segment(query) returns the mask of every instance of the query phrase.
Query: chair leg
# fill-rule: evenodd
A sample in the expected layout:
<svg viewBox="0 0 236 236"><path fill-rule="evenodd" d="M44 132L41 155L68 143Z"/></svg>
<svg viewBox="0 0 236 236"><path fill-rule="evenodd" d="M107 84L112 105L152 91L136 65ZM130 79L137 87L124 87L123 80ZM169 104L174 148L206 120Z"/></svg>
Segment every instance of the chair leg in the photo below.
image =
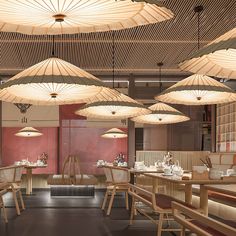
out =
<svg viewBox="0 0 236 236"><path fill-rule="evenodd" d="M185 227L182 227L181 231L180 236L185 236Z"/></svg>
<svg viewBox="0 0 236 236"><path fill-rule="evenodd" d="M132 202L130 216L130 220L129 225L132 225L133 223L133 221L136 209L135 208L135 200L133 196L132 198Z"/></svg>
<svg viewBox="0 0 236 236"><path fill-rule="evenodd" d="M125 200L126 206L126 210L129 210L129 205L128 192L125 192Z"/></svg>
<svg viewBox="0 0 236 236"><path fill-rule="evenodd" d="M162 231L162 227L164 215L163 213L160 213L158 222L157 235L157 236L161 236Z"/></svg>
<svg viewBox="0 0 236 236"><path fill-rule="evenodd" d="M107 215L110 215L111 209L113 204L114 198L116 191L116 187L115 185L112 191L112 194L110 199L108 208L107 213Z"/></svg>
<svg viewBox="0 0 236 236"><path fill-rule="evenodd" d="M2 206L3 215L5 223L8 223L7 213L6 210L3 200L2 195L0 198L0 203Z"/></svg>
<svg viewBox="0 0 236 236"><path fill-rule="evenodd" d="M22 195L21 190L19 190L19 196L21 204L22 209L25 210L25 206Z"/></svg>
<svg viewBox="0 0 236 236"><path fill-rule="evenodd" d="M105 208L108 196L108 192L109 192L107 188L103 201L101 209L102 208L103 211Z"/></svg>
<svg viewBox="0 0 236 236"><path fill-rule="evenodd" d="M18 202L15 190L12 189L13 198L14 200L16 209L17 215L20 215L20 211Z"/></svg>

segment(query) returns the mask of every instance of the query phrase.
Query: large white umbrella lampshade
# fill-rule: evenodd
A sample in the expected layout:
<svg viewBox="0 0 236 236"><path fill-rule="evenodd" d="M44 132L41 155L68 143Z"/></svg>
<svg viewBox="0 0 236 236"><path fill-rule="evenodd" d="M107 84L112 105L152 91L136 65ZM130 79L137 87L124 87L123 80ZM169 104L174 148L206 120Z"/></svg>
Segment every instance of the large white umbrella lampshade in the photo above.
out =
<svg viewBox="0 0 236 236"><path fill-rule="evenodd" d="M144 105L125 95L121 93L114 89L108 89L104 88L102 92L91 99L87 100L90 101L80 109L75 112L76 114L84 116L89 118L104 119L114 119L112 120L124 119L136 116L150 113L150 112Z"/></svg>
<svg viewBox="0 0 236 236"><path fill-rule="evenodd" d="M60 34L70 34L119 30L164 21L173 17L173 13L158 1L148 0L146 1L116 0L45 0L0 0L0 30L8 32L19 32L25 34L35 35Z"/></svg>
<svg viewBox="0 0 236 236"><path fill-rule="evenodd" d="M132 120L138 123L148 124L152 124L157 125L166 124L177 123L187 121L189 120L189 117L188 117L181 112L174 108L166 104L159 102L149 107L152 113L144 115L132 118Z"/></svg>
<svg viewBox="0 0 236 236"><path fill-rule="evenodd" d="M154 98L163 102L175 104L194 105L202 105L226 103L236 101L236 93L232 89L221 83L216 80L204 75L195 74L187 78L178 82L164 91L159 95Z"/></svg>
<svg viewBox="0 0 236 236"><path fill-rule="evenodd" d="M228 32L221 36L192 55L182 63L179 65L181 69L195 73L198 73L216 77L232 79L236 79L236 27Z"/></svg>
<svg viewBox="0 0 236 236"><path fill-rule="evenodd" d="M18 103L27 103L35 105L54 105L69 104L83 102L88 98L94 96L103 90L102 88L106 87L102 81L76 66L56 57L51 57L19 73L0 86L0 99L7 102Z"/></svg>

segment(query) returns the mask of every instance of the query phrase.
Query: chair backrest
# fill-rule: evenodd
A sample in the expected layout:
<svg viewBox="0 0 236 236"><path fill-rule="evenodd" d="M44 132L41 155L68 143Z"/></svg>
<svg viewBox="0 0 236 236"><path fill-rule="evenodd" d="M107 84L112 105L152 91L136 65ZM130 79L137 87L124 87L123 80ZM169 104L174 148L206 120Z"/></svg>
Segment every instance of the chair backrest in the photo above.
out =
<svg viewBox="0 0 236 236"><path fill-rule="evenodd" d="M10 166L6 167L0 168L0 179L2 179L6 182L11 183L17 183L21 182L22 172L24 167L22 166Z"/></svg>
<svg viewBox="0 0 236 236"><path fill-rule="evenodd" d="M103 168L106 178L106 182L111 183L113 182L113 180L111 168L109 168L105 166Z"/></svg>
<svg viewBox="0 0 236 236"><path fill-rule="evenodd" d="M72 177L73 177L77 174L81 174L80 168L80 164L79 157L78 155L70 155L64 160L62 172L63 177L64 175L68 175Z"/></svg>
<svg viewBox="0 0 236 236"><path fill-rule="evenodd" d="M129 193L135 200L139 201L148 206L152 208L153 210L158 211L158 210L160 211L161 209L157 207L156 202L155 193L148 191L147 190L137 186L138 185L129 184Z"/></svg>
<svg viewBox="0 0 236 236"><path fill-rule="evenodd" d="M176 221L187 229L188 229L192 232L195 233L200 236L206 236L213 235L210 233L206 230L210 228L218 232L219 235L235 236L236 234L236 229L229 226L225 224L208 217L203 215L198 212L191 209L181 204L176 202L172 202L172 204L173 216ZM195 221L198 224L194 224Z"/></svg>
<svg viewBox="0 0 236 236"><path fill-rule="evenodd" d="M128 170L129 169L119 167L109 166L104 166L104 171L106 176L107 182L110 182L114 184L123 183L129 183L130 181L130 174Z"/></svg>

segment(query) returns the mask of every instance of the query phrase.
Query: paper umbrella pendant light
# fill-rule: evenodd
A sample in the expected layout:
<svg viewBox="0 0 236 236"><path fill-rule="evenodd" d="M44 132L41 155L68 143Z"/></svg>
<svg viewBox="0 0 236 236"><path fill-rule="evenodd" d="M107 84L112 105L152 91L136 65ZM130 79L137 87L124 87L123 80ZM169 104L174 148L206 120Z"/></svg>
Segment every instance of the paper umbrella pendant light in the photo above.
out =
<svg viewBox="0 0 236 236"><path fill-rule="evenodd" d="M114 128L110 129L107 131L102 135L101 136L101 137L106 138L126 138L127 136L127 134L123 131L117 128Z"/></svg>
<svg viewBox="0 0 236 236"><path fill-rule="evenodd" d="M115 33L113 30L112 39L112 71L113 85L113 89L103 89L101 93L91 99L87 104L77 111L75 113L79 115L85 116L90 118L103 119L124 119L140 115L149 113L150 111L143 106L142 104L127 96L121 93L114 89L115 75Z"/></svg>
<svg viewBox="0 0 236 236"><path fill-rule="evenodd" d="M151 113L149 114L144 115L132 118L132 120L138 123L151 124L156 124L156 125L176 123L187 121L190 119L190 118L183 114L183 113L168 105L160 102L150 106L149 108L151 111Z"/></svg>
<svg viewBox="0 0 236 236"><path fill-rule="evenodd" d="M17 133L14 135L21 137L37 137L43 135L43 134L36 129L32 127L27 127L23 128Z"/></svg>
<svg viewBox="0 0 236 236"><path fill-rule="evenodd" d="M101 1L89 0L52 0L48 1L26 0L10 0L12 1L2 0L0 3L0 27L1 31L12 32L19 32L25 34L35 35L58 34L70 34L116 30L117 30L165 21L173 17L173 13L157 1L149 0L143 1L139 0L135 1L127 0L105 0Z"/></svg>
<svg viewBox="0 0 236 236"><path fill-rule="evenodd" d="M89 118L104 119L114 119L112 120L124 119L140 115L142 115L150 113L150 112L144 105L125 95L121 93L114 89L103 89L103 91L99 94L91 99L88 103L75 112L75 114L84 116Z"/></svg>
<svg viewBox="0 0 236 236"><path fill-rule="evenodd" d="M189 58L179 65L181 69L195 73L198 73L216 77L225 78L236 79L236 27L218 38L195 53Z"/></svg>
<svg viewBox="0 0 236 236"><path fill-rule="evenodd" d="M61 59L55 57L51 57L19 73L0 86L0 99L7 102L22 103L27 103L35 105L52 105L69 104L83 102L88 98L93 96L100 92L105 85L102 81L83 70Z"/></svg>
<svg viewBox="0 0 236 236"><path fill-rule="evenodd" d="M178 82L164 91L159 95L156 96L155 99L163 102L175 104L194 105L200 105L215 104L226 103L236 101L236 93L230 88L221 83L216 80L204 75L195 74L185 79Z"/></svg>

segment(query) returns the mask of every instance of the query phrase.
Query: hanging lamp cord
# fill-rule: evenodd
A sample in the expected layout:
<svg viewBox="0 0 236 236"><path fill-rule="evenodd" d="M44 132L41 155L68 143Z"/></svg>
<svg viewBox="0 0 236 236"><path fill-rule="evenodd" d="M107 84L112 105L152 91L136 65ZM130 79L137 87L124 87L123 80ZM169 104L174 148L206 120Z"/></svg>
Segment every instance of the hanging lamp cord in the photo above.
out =
<svg viewBox="0 0 236 236"><path fill-rule="evenodd" d="M200 13L202 12L199 11L197 16L198 20L197 19L198 29L198 37L197 35L198 39L197 37L198 43L198 51L200 48Z"/></svg>
<svg viewBox="0 0 236 236"><path fill-rule="evenodd" d="M52 55L54 58L55 54L55 47L54 49L55 45L55 35L53 35L52 42Z"/></svg>
<svg viewBox="0 0 236 236"><path fill-rule="evenodd" d="M199 5L194 8L195 15L197 12L197 43L198 43L197 45L199 51L200 48L200 19L201 13L203 10L203 6L201 5Z"/></svg>
<svg viewBox="0 0 236 236"><path fill-rule="evenodd" d="M112 31L112 79L113 83L112 84L114 90L115 87L115 31Z"/></svg>
<svg viewBox="0 0 236 236"><path fill-rule="evenodd" d="M161 94L162 90L162 84L163 86L162 81L162 76L161 72L163 71L161 71L163 64L163 62L158 62L160 63L157 63L158 68L159 66L159 77L160 89L159 91Z"/></svg>
<svg viewBox="0 0 236 236"><path fill-rule="evenodd" d="M162 91L162 83L161 70L161 66L159 66L159 71L160 85L160 94Z"/></svg>

